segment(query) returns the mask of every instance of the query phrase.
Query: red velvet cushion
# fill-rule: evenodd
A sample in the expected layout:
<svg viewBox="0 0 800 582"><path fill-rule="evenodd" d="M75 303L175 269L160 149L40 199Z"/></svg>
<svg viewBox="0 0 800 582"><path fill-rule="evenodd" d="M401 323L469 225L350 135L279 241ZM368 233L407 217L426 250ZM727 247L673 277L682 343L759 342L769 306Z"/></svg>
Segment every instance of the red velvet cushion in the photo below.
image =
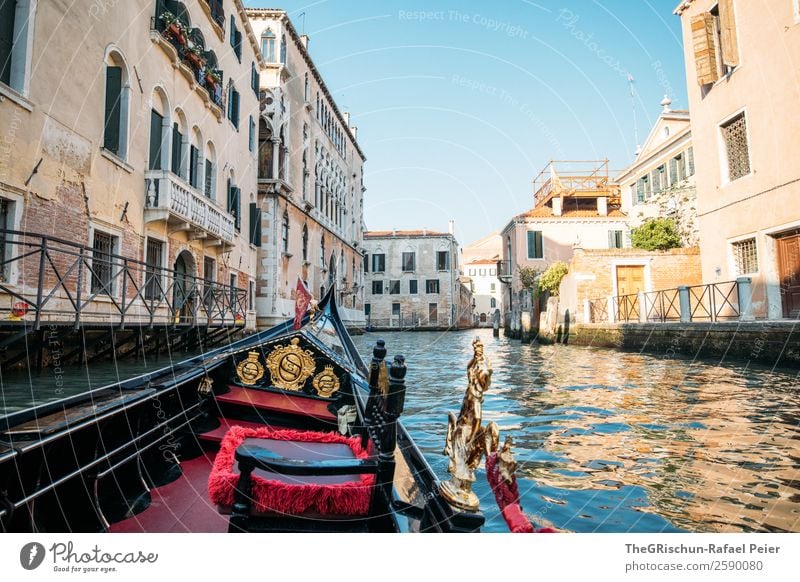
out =
<svg viewBox="0 0 800 582"><path fill-rule="evenodd" d="M273 512L296 515L362 516L368 513L375 475L352 475L332 477L307 477L280 475L259 470L254 470L252 482L253 511L257 513ZM234 491L239 477L235 454L236 449L247 439L264 439L263 446L289 458L301 458L315 460L366 458L368 454L362 448L358 437L348 438L336 433L325 433L284 429L273 429L269 427L249 428L233 426L223 438L209 478L209 494L212 501L221 506L231 506L234 501Z"/></svg>

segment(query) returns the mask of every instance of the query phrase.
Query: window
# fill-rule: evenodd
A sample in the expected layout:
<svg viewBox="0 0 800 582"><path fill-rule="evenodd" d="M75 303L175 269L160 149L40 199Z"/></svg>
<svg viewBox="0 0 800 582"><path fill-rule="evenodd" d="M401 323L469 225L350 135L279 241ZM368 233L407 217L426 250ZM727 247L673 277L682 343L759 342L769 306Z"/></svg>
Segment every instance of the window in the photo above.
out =
<svg viewBox="0 0 800 582"><path fill-rule="evenodd" d="M285 255L289 253L289 218L287 213L284 213L282 220L281 227L281 231L282 251Z"/></svg>
<svg viewBox="0 0 800 582"><path fill-rule="evenodd" d="M543 246L542 231L527 231L527 259L543 259Z"/></svg>
<svg viewBox="0 0 800 582"><path fill-rule="evenodd" d="M608 233L608 243L610 249L619 249L623 248L623 231L619 230L609 230Z"/></svg>
<svg viewBox="0 0 800 582"><path fill-rule="evenodd" d="M409 283L409 294L415 295L418 294L418 281L416 280L410 280Z"/></svg>
<svg viewBox="0 0 800 582"><path fill-rule="evenodd" d="M249 242L257 247L261 247L262 236L261 227L261 213L257 203L254 202L249 205L250 214L249 212L250 237Z"/></svg>
<svg viewBox="0 0 800 582"><path fill-rule="evenodd" d="M183 161L182 151L183 147L183 135L180 131L180 127L176 121L173 125L172 133L171 154L171 171L178 176L183 176L183 169L182 165Z"/></svg>
<svg viewBox="0 0 800 582"><path fill-rule="evenodd" d="M285 36L282 36L280 48L280 63L286 64L287 60L287 47L286 40Z"/></svg>
<svg viewBox="0 0 800 582"><path fill-rule="evenodd" d="M306 71L304 78L304 101L305 103L309 103L309 81L308 74Z"/></svg>
<svg viewBox="0 0 800 582"><path fill-rule="evenodd" d="M372 284L372 294L375 295L379 295L383 294L383 282L381 281L373 281Z"/></svg>
<svg viewBox="0 0 800 582"><path fill-rule="evenodd" d="M398 280L390 280L389 283L389 293L392 294L400 294L400 281Z"/></svg>
<svg viewBox="0 0 800 582"><path fill-rule="evenodd" d="M35 18L34 12L36 4L35 0L5 0L0 2L0 81L21 94L27 94L30 66L29 38L33 30L33 25Z"/></svg>
<svg viewBox="0 0 800 582"><path fill-rule="evenodd" d="M241 63L241 58L242 52L241 48L242 40L242 36L241 32L237 29L234 15L231 15L230 24L230 43L239 62Z"/></svg>
<svg viewBox="0 0 800 582"><path fill-rule="evenodd" d="M426 280L426 293L431 294L439 294L439 279L434 280Z"/></svg>
<svg viewBox="0 0 800 582"><path fill-rule="evenodd" d="M107 295L113 295L112 274L112 259L111 255L115 252L117 237L101 231L95 230L93 238L91 289L92 293Z"/></svg>
<svg viewBox="0 0 800 582"><path fill-rule="evenodd" d="M491 299L490 297L490 308L495 309L493 308L496 308L497 301L496 303L496 298L492 297Z"/></svg>
<svg viewBox="0 0 800 582"><path fill-rule="evenodd" d="M229 85L228 96L227 118L234 124L238 131L239 125L239 94L232 83Z"/></svg>
<svg viewBox="0 0 800 582"><path fill-rule="evenodd" d="M490 286L490 292L493 293L496 291L496 285L495 283L491 283Z"/></svg>
<svg viewBox="0 0 800 582"><path fill-rule="evenodd" d="M255 311L255 282L251 280L249 282L248 305L250 311Z"/></svg>
<svg viewBox="0 0 800 582"><path fill-rule="evenodd" d="M365 273L369 273L369 254L365 253L363 257L363 268Z"/></svg>
<svg viewBox="0 0 800 582"><path fill-rule="evenodd" d="M686 170L686 162L684 154L682 152L670 160L670 181L673 186L687 178Z"/></svg>
<svg viewBox="0 0 800 582"><path fill-rule="evenodd" d="M411 272L415 270L415 252L402 252L402 270L405 272Z"/></svg>
<svg viewBox="0 0 800 582"><path fill-rule="evenodd" d="M637 203L643 203L645 200L647 186L648 176L643 176L638 179L636 185L636 199Z"/></svg>
<svg viewBox="0 0 800 582"><path fill-rule="evenodd" d="M372 254L372 272L378 273L381 272L385 272L385 254Z"/></svg>
<svg viewBox="0 0 800 582"><path fill-rule="evenodd" d="M719 78L732 72L739 63L736 26L733 5L734 0L720 0L718 5L708 12L698 14L691 19L692 40L698 84L702 87L716 82Z"/></svg>
<svg viewBox="0 0 800 582"><path fill-rule="evenodd" d="M486 269L479 269L479 276L486 276Z"/></svg>
<svg viewBox="0 0 800 582"><path fill-rule="evenodd" d="M728 164L728 180L733 181L750 173L750 162L745 114L741 113L721 126L721 130Z"/></svg>
<svg viewBox="0 0 800 582"><path fill-rule="evenodd" d="M260 75L256 67L255 63L251 63L251 88L258 99L259 97Z"/></svg>
<svg viewBox="0 0 800 582"><path fill-rule="evenodd" d="M496 276L496 267L495 269L494 267L489 269L489 275L492 276Z"/></svg>
<svg viewBox="0 0 800 582"><path fill-rule="evenodd" d="M199 157L199 150L194 144L190 145L189 168L189 181L192 186L199 189L199 166L200 162Z"/></svg>
<svg viewBox="0 0 800 582"><path fill-rule="evenodd" d="M252 114L249 118L249 149L251 153L255 153L255 123L253 119Z"/></svg>
<svg viewBox="0 0 800 582"><path fill-rule="evenodd" d="M303 262L308 262L308 230L307 225L304 224L302 234L302 258Z"/></svg>
<svg viewBox="0 0 800 582"><path fill-rule="evenodd" d="M686 152L687 166L687 177L692 177L695 173L695 165L694 158L693 147L689 147Z"/></svg>
<svg viewBox="0 0 800 582"><path fill-rule="evenodd" d="M103 148L123 159L126 157L128 105L128 90L125 86L126 80L123 68L114 64L106 64L105 100Z"/></svg>
<svg viewBox="0 0 800 582"><path fill-rule="evenodd" d="M215 192L214 183L215 185L214 167L213 163L210 159L206 158L205 162L204 185L204 190L205 196L213 200L215 197Z"/></svg>
<svg viewBox="0 0 800 582"><path fill-rule="evenodd" d="M371 315L371 304L367 303L365 303L364 306L364 312L366 317L369 318Z"/></svg>
<svg viewBox="0 0 800 582"><path fill-rule="evenodd" d="M437 251L437 270L442 271L449 270L450 266L450 255L449 251Z"/></svg>
<svg viewBox="0 0 800 582"><path fill-rule="evenodd" d="M230 179L228 182L228 193L227 210L234 218L236 230L241 230L241 193L240 188L231 184Z"/></svg>
<svg viewBox="0 0 800 582"><path fill-rule="evenodd" d="M470 270L469 268L468 275L471 276L475 276L476 272L476 269L472 268Z"/></svg>
<svg viewBox="0 0 800 582"><path fill-rule="evenodd" d="M320 248L320 265L323 270L326 270L325 257L326 251L324 233L321 237Z"/></svg>
<svg viewBox="0 0 800 582"><path fill-rule="evenodd" d="M146 248L146 271L145 294L145 299L150 300L156 300L163 296L163 290L160 284L163 264L163 254L164 242L154 239L148 238Z"/></svg>
<svg viewBox="0 0 800 582"><path fill-rule="evenodd" d="M400 303L392 303L392 315L395 316L400 316Z"/></svg>
<svg viewBox="0 0 800 582"><path fill-rule="evenodd" d="M275 49L275 36L271 29L268 29L261 34L262 55L265 61L269 63L274 63L276 54Z"/></svg>
<svg viewBox="0 0 800 582"><path fill-rule="evenodd" d="M735 264L737 276L756 273L758 272L758 263L756 238L750 238L732 243Z"/></svg>
<svg viewBox="0 0 800 582"><path fill-rule="evenodd" d="M149 170L156 170L162 169L162 164L161 160L162 156L163 132L163 116L154 110L151 110L150 131L149 158Z"/></svg>

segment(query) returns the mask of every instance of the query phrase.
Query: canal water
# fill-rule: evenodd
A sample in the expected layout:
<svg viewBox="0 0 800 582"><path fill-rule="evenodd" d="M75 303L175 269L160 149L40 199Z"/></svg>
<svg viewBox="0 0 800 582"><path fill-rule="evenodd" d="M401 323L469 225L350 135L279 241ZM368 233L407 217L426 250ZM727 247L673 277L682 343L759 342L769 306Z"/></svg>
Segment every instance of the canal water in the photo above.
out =
<svg viewBox="0 0 800 582"><path fill-rule="evenodd" d="M407 405L402 420L440 476L446 477L447 460L442 454L449 411L458 412L466 386L466 365L472 354L471 341L478 335L494 368L492 385L484 397L483 422L496 421L503 435L512 435L523 508L534 520L575 532L800 532L800 392L796 374L662 357L577 346L535 346L492 336L490 329L447 333L421 332L367 334L354 338L366 358L378 336L385 338L390 356L399 352L407 357ZM485 509L488 531L507 531L481 469L474 487Z"/></svg>
<svg viewBox="0 0 800 582"><path fill-rule="evenodd" d="M490 329L458 332L423 332L369 333L353 338L366 360L379 336L386 340L390 355L404 353L408 364L408 392L403 421L439 476L447 479L447 459L442 454L449 411L458 412L466 386L466 365L472 354L471 340L480 336L495 373L484 401L483 422L496 421L503 435L512 435L523 508L536 522L575 532L707 532L800 531L800 399L796 374L678 359L576 346L535 346L492 336ZM180 352L154 360L95 364L87 367L67 367L58 375L51 367L38 373L0 371L0 414L127 378L189 358L195 352ZM485 510L488 531L507 531L488 487L482 465L474 487Z"/></svg>

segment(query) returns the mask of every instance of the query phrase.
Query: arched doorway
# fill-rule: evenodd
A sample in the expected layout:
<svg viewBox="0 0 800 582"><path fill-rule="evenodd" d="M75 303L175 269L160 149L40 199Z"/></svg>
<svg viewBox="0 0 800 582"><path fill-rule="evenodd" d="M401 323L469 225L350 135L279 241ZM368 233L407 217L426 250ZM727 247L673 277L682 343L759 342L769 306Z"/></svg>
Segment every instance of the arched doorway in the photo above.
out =
<svg viewBox="0 0 800 582"><path fill-rule="evenodd" d="M176 314L176 323L189 323L193 321L197 291L196 286L196 270L194 258L189 251L183 250L177 257L173 268L174 272L173 307Z"/></svg>

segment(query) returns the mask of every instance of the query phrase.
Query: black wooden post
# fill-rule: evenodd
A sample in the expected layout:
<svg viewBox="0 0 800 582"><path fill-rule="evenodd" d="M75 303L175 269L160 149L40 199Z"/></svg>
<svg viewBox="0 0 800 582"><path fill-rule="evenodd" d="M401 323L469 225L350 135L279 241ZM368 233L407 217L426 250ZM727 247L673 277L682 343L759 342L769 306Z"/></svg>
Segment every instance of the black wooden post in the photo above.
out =
<svg viewBox="0 0 800 582"><path fill-rule="evenodd" d="M391 503L393 481L395 469L394 455L397 444L397 422L404 408L405 396L405 377L407 370L404 356L396 354L389 370L389 392L386 398L382 417L383 423L380 438L379 469L377 478L387 503Z"/></svg>
<svg viewBox="0 0 800 582"><path fill-rule="evenodd" d="M252 463L239 461L240 476L235 489L234 496L234 501L229 526L229 532L242 532L247 530L247 525L250 515L252 473L254 466Z"/></svg>
<svg viewBox="0 0 800 582"><path fill-rule="evenodd" d="M369 395L366 406L365 413L365 422L367 426L371 425L374 418L375 413L380 401L378 384L380 369L387 352L384 339L378 339L373 349L373 355L370 366L369 381Z"/></svg>

